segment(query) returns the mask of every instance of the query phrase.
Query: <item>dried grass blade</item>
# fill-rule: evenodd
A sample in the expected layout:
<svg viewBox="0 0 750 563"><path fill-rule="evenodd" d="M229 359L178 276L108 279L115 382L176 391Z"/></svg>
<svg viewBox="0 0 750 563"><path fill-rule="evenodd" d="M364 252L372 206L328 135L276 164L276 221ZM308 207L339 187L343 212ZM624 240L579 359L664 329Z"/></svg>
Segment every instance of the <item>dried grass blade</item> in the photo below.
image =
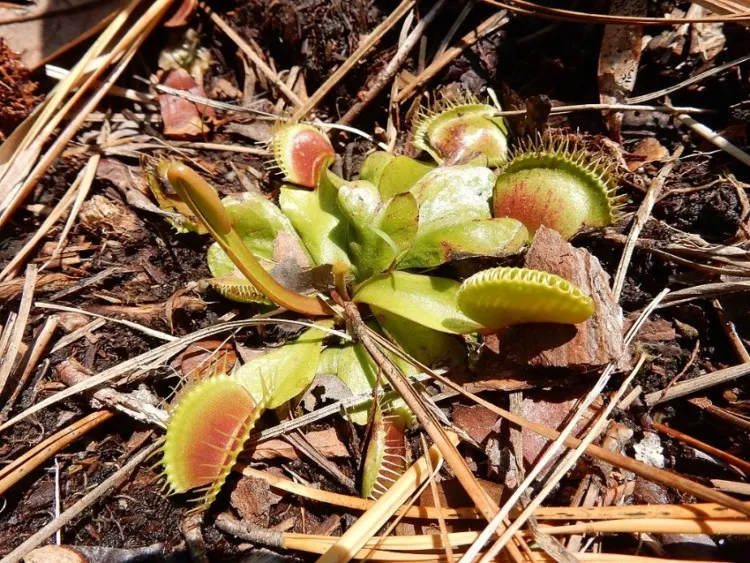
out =
<svg viewBox="0 0 750 563"><path fill-rule="evenodd" d="M29 265L26 270L24 287L17 315L10 338L8 342L7 349L0 361L0 396L2 395L8 379L16 363L18 353L20 348L32 305L37 279L37 268L33 265Z"/></svg>
<svg viewBox="0 0 750 563"><path fill-rule="evenodd" d="M114 415L110 411L102 410L90 414L54 434L38 444L8 465L0 471L0 495L4 495L12 486L58 452L90 430L112 417Z"/></svg>
<svg viewBox="0 0 750 563"><path fill-rule="evenodd" d="M434 445L416 462L374 503L374 505L366 512L318 559L316 563L345 563L355 557L359 551L398 509L411 494L428 478L429 472L426 456L429 456L433 467L437 467L442 464L443 458L438 447ZM450 432L449 438L454 446L458 443L458 436Z"/></svg>
<svg viewBox="0 0 750 563"><path fill-rule="evenodd" d="M297 109L293 115L292 120L297 121L305 118L339 82L360 60L415 4L415 0L402 0L392 13L367 36L347 59L318 89L302 106Z"/></svg>

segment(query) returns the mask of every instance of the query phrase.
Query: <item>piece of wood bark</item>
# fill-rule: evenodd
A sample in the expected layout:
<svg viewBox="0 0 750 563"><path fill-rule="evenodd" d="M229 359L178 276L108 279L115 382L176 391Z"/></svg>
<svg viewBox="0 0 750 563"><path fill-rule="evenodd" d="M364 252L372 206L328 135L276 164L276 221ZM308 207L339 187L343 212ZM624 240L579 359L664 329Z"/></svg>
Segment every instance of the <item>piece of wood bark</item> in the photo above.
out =
<svg viewBox="0 0 750 563"><path fill-rule="evenodd" d="M555 231L542 226L537 230L525 260L525 267L555 274L571 282L593 298L595 309L594 315L585 322L575 325L549 324L530 324L513 326L499 333L500 355L520 364L535 367L569 368L578 371L588 371L622 358L624 351L622 329L622 313L610 288L610 277L602 268L598 260L586 250L573 247Z"/></svg>

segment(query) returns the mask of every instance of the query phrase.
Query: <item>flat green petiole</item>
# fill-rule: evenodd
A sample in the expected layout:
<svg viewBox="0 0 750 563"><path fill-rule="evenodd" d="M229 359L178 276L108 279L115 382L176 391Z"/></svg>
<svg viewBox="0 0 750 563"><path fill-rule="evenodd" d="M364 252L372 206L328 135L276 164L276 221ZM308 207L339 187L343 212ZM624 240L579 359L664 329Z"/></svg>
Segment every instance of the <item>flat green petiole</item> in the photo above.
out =
<svg viewBox="0 0 750 563"><path fill-rule="evenodd" d="M166 168L166 178L177 193L206 227L209 232L248 280L271 301L287 309L309 316L332 316L331 312L318 298L301 295L283 286L268 273L246 246L233 227L232 223L221 202L215 189L192 169L180 162L170 162Z"/></svg>

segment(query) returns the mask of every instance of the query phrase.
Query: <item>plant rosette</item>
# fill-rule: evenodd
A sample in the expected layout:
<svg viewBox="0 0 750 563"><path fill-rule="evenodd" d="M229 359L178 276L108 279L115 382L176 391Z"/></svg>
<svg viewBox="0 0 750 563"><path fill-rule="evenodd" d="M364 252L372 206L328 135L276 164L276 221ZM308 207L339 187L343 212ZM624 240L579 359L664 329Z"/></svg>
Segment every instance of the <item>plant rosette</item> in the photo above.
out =
<svg viewBox="0 0 750 563"><path fill-rule="evenodd" d="M467 99L420 118L415 128L415 144L434 157L441 166L376 151L364 161L358 180L343 180L328 169L335 155L326 135L309 125L295 124L276 127L271 144L284 181L277 205L259 193L223 198L195 172L178 161L162 165L160 171L178 197L167 200L177 212L189 214L190 222L209 233L215 241L207 253L213 288L235 301L274 304L308 317L335 317L307 330L295 341L260 356L230 375L217 375L182 391L174 406L163 454L169 490L180 493L200 487L199 507L209 507L225 480L262 410L275 408L303 393L318 372L338 375L353 393L372 392L375 402L348 412L354 423L371 426L362 477L363 496L378 497L406 467L404 436L414 417L400 398L381 393L377 367L361 344L324 343L325 331L343 319L327 293L300 293L273 277L276 266L292 263L298 273L326 264L332 266L338 299L349 299L370 309L371 327L407 354L425 365L457 366L467 361L463 335L487 334L516 323L581 323L595 313L592 298L568 281L550 273L518 268L496 267L480 271L463 281L426 273L439 265L469 257L502 257L518 253L541 223L569 237L582 228L607 225L615 220L618 203L611 170L603 158L580 150L570 151L564 142L547 139L509 152L506 128L492 106ZM416 370L399 356L388 353L393 363L408 376ZM502 165L499 175L489 167Z"/></svg>

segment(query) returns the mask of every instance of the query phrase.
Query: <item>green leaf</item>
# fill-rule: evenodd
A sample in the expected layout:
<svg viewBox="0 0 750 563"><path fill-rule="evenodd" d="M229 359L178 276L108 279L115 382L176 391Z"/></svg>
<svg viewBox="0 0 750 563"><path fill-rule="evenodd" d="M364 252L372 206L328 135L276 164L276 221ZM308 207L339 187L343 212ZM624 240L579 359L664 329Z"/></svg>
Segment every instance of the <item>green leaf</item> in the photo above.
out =
<svg viewBox="0 0 750 563"><path fill-rule="evenodd" d="M326 169L323 174L318 189L312 191L287 185L281 188L279 202L282 211L289 219L317 265L341 263L351 265L346 252L346 224L342 219L337 202L338 187L345 182Z"/></svg>
<svg viewBox="0 0 750 563"><path fill-rule="evenodd" d="M395 155L385 151L375 151L366 157L361 167L359 177L360 180L367 181L376 186L379 184L383 171L388 164L394 160Z"/></svg>
<svg viewBox="0 0 750 563"><path fill-rule="evenodd" d="M527 240L528 232L520 222L512 219L484 219L454 224L428 231L418 236L409 252L399 264L400 269L434 267L446 262L472 256L505 256L518 252Z"/></svg>
<svg viewBox="0 0 750 563"><path fill-rule="evenodd" d="M302 267L309 266L311 260L304 246L294 230L291 223L274 204L260 194L248 192L229 196L221 200L235 230L247 247L268 272L272 269L275 261L282 261L291 258ZM224 297L240 302L264 303L268 301L240 271L218 243L214 242L208 249L207 258L209 269L213 277L211 284Z"/></svg>
<svg viewBox="0 0 750 563"><path fill-rule="evenodd" d="M364 347L360 343L347 345L340 349L337 367L337 375L351 391L355 395L372 391L376 386L378 369ZM389 413L398 415L405 424L411 424L414 416L401 398L392 393L387 393L382 400L382 404L389 406ZM346 410L353 422L359 425L367 424L372 402L368 401ZM416 374L417 370L396 356L386 352L387 356L408 376Z"/></svg>
<svg viewBox="0 0 750 563"><path fill-rule="evenodd" d="M321 355L322 342L327 335L324 331L312 328L305 331L295 342L287 344L271 351L247 363L237 370L233 377L248 390L258 403L265 399L267 409L276 408L302 393L314 379ZM317 325L328 328L332 327L333 321L322 321Z"/></svg>
<svg viewBox="0 0 750 563"><path fill-rule="evenodd" d="M328 347L322 351L316 373L321 374L337 374L339 359L342 351L342 347Z"/></svg>
<svg viewBox="0 0 750 563"><path fill-rule="evenodd" d="M394 272L369 279L356 288L354 301L375 306L388 312L402 316L410 320L438 331L459 334L463 334L477 331L481 326L463 313L457 304L457 292L462 284L451 279L400 272Z"/></svg>
<svg viewBox="0 0 750 563"><path fill-rule="evenodd" d="M383 169L381 174L377 182L372 182L377 185L383 199L386 200L396 195L410 191L415 184L428 173L434 169L434 165L426 164L402 155L394 157Z"/></svg>
<svg viewBox="0 0 750 563"><path fill-rule="evenodd" d="M490 201L496 177L489 168L465 165L437 168L426 175L412 187L411 192L416 197L419 204L419 234L451 225L481 219L491 218Z"/></svg>
<svg viewBox="0 0 750 563"><path fill-rule="evenodd" d="M343 186L339 190L339 205L343 214L347 217L349 224L348 249L357 269L359 279L366 279L385 270L400 258L410 247L417 233L418 210L415 198L409 193L397 195L384 203L380 203L380 195L374 185L362 180Z"/></svg>
<svg viewBox="0 0 750 563"><path fill-rule="evenodd" d="M383 331L409 355L427 367L444 366L448 367L462 365L466 360L467 351L462 341L455 336L431 329L397 314L388 312L381 308L371 305L371 309ZM397 358L401 363L406 361Z"/></svg>
<svg viewBox="0 0 750 563"><path fill-rule="evenodd" d="M341 351L338 361L337 375L355 395L371 391L374 387L377 380L377 369L364 348L361 344L346 345ZM367 424L371 403L367 402L356 406L348 411L353 423L360 425Z"/></svg>

